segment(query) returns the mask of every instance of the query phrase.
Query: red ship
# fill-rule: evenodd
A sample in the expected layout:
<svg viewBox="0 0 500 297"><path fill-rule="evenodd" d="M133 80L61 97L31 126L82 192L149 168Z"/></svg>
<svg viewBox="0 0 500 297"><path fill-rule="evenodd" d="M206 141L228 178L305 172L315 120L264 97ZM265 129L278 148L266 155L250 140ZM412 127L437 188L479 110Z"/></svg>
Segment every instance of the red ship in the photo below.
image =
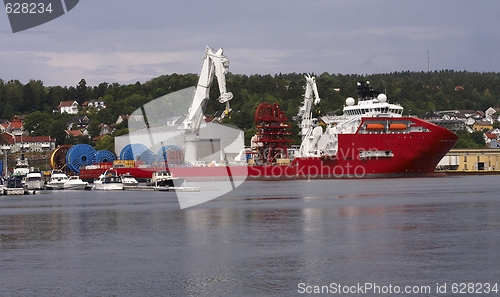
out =
<svg viewBox="0 0 500 297"><path fill-rule="evenodd" d="M153 172L169 169L174 176L190 180L273 180L390 177L433 176L436 165L455 144L458 140L458 136L447 129L414 117L405 117L401 106L388 103L386 95L377 93L367 83L358 83L358 101L356 105L354 98L347 98L343 115L312 118L311 107L319 102L314 78L306 77L307 81L304 103L297 116L302 130L302 142L299 149L294 153L289 151L289 124L277 105L261 104L256 112L255 121L259 132L253 139L252 148L246 151L248 162L241 166L222 165L218 166L187 166L186 164L158 166L132 166L118 167L112 163L100 163L80 170L80 177L85 180L93 180L108 168L113 167L121 174L129 173L139 179L150 179Z"/></svg>

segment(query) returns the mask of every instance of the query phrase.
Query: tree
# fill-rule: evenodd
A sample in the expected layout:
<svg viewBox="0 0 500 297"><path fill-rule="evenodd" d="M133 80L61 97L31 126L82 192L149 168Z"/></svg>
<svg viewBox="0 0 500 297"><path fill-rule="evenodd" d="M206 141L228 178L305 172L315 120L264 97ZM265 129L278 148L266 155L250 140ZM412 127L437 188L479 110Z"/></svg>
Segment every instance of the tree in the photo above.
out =
<svg viewBox="0 0 500 297"><path fill-rule="evenodd" d="M97 141L95 147L96 150L107 150L113 152L115 151L114 142L114 138L108 135L106 135Z"/></svg>
<svg viewBox="0 0 500 297"><path fill-rule="evenodd" d="M40 111L36 111L26 115L23 122L24 130L29 132L28 133L33 136L44 136L49 134L49 129L48 124L51 120L49 115Z"/></svg>
<svg viewBox="0 0 500 297"><path fill-rule="evenodd" d="M91 120L88 127L88 132L91 139L95 138L95 137L100 135L100 122L96 120Z"/></svg>
<svg viewBox="0 0 500 297"><path fill-rule="evenodd" d="M480 131L473 131L475 132L471 133L471 139L480 147L484 147L485 145L485 140L483 136L484 133Z"/></svg>
<svg viewBox="0 0 500 297"><path fill-rule="evenodd" d="M111 112L108 108L103 108L105 109L102 109L96 113L96 119L101 123L107 124L111 124L114 120L114 119Z"/></svg>
<svg viewBox="0 0 500 297"><path fill-rule="evenodd" d="M87 88L85 79L81 79L76 88L76 99L80 105L86 101L88 96L88 88Z"/></svg>
<svg viewBox="0 0 500 297"><path fill-rule="evenodd" d="M56 139L56 146L59 145L64 144L66 137L66 133L65 131L66 127L63 121L52 121L49 126L48 131L49 135L54 138Z"/></svg>

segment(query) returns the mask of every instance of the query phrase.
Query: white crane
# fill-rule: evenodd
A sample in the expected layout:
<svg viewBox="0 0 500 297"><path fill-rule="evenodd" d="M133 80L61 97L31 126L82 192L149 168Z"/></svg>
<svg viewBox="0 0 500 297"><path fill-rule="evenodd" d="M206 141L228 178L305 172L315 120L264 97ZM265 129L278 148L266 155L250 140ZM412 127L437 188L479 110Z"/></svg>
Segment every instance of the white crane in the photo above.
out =
<svg viewBox="0 0 500 297"><path fill-rule="evenodd" d="M226 87L225 74L227 73L229 65L229 59L223 55L223 49L221 48L215 52L212 48L206 47L205 56L200 73L193 100L189 109L187 118L183 121L185 133L189 133L190 132L195 133L199 131L204 115L204 110L209 99L209 93L214 75L217 76L220 93L218 100L221 103L225 103L226 107L224 113L226 116L230 110L229 102L233 97L232 93L226 91Z"/></svg>
<svg viewBox="0 0 500 297"><path fill-rule="evenodd" d="M320 99L317 88L316 84L315 77L311 77L310 75L305 75L306 83L304 99L303 105L299 109L299 111L296 118L300 120L300 123L297 125L302 129L301 131L302 141L308 133L312 130L315 119L312 118L312 113L311 109L313 105L317 105L320 101Z"/></svg>
<svg viewBox="0 0 500 297"><path fill-rule="evenodd" d="M186 149L185 156L185 160L188 162L196 161L196 144L198 133L204 117L204 111L209 99L209 93L214 75L217 76L218 83L220 94L218 101L225 104L225 110L223 116L228 114L231 111L229 101L233 98L233 94L226 91L226 86L225 75L228 71L229 63L229 59L223 55L223 48L216 51L208 47L206 47L205 56L199 76L199 79L195 91L193 100L188 111L188 115L183 123L183 137Z"/></svg>

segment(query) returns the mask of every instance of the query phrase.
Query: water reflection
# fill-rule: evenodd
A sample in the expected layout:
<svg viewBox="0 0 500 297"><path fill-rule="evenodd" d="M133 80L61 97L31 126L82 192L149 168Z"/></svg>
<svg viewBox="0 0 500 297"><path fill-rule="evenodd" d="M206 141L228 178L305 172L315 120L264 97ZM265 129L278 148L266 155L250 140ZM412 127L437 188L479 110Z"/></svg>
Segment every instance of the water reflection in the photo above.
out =
<svg viewBox="0 0 500 297"><path fill-rule="evenodd" d="M403 196L376 181L363 181L357 190L341 188L340 183L325 181L299 183L256 183L242 186L240 190L202 205L181 210L175 196L168 193L73 193L32 196L19 200L4 197L0 198L0 261L4 274L0 281L3 291L23 295L142 295L146 291L158 296L173 295L217 296L222 295L294 295L299 282L316 284L370 282L426 285L438 282L466 280L471 271L477 279L487 281L498 272L500 258L498 230L500 223L500 205L494 195L498 189L492 188L474 201L467 200L468 194L456 198L443 191L427 190L443 196L421 196L421 186L410 181Z"/></svg>
<svg viewBox="0 0 500 297"><path fill-rule="evenodd" d="M69 215L64 213L43 213L45 214L5 215L0 216L0 249L13 249L28 248L30 242L36 242L39 244L43 244L48 241L56 241L64 239L70 232L69 225L66 223Z"/></svg>

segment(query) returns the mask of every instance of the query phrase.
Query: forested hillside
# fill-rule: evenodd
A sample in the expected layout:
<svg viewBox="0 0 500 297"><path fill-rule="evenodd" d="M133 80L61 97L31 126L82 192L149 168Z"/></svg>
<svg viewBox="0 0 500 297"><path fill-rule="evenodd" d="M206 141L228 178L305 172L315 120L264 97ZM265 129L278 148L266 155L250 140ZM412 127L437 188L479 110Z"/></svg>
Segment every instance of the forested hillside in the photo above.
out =
<svg viewBox="0 0 500 297"><path fill-rule="evenodd" d="M405 114L409 114L421 116L432 110L469 109L485 111L488 107L498 107L500 103L500 73L484 73L444 70L432 72L400 72L370 75L316 74L316 80L321 100L320 113L335 111L339 114L347 97L356 97L356 82L368 80L374 89L386 93L390 103L400 103L405 109ZM24 84L16 80L4 81L0 79L0 118L9 119L14 115L26 115L25 128L34 135L50 135L59 139L65 122L73 115L60 115L53 112L61 101L76 100L80 105L87 100L99 99L106 103L107 109L87 114L93 124L102 123L113 124L120 115L130 114L147 102L166 94L195 85L198 79L197 74L172 74L158 77L144 83L125 85L104 82L96 86L88 86L83 78L76 86L44 86L42 81L32 80ZM258 104L262 102L278 103L290 119L296 114L301 103L305 84L304 74L240 75L231 73L226 76L227 90L233 93L231 118L225 120L229 124L233 124L245 130L248 134L252 133L254 112ZM211 99L205 112L209 114L224 108L216 99L219 94L216 79L211 90ZM121 133L127 132L122 128Z"/></svg>

